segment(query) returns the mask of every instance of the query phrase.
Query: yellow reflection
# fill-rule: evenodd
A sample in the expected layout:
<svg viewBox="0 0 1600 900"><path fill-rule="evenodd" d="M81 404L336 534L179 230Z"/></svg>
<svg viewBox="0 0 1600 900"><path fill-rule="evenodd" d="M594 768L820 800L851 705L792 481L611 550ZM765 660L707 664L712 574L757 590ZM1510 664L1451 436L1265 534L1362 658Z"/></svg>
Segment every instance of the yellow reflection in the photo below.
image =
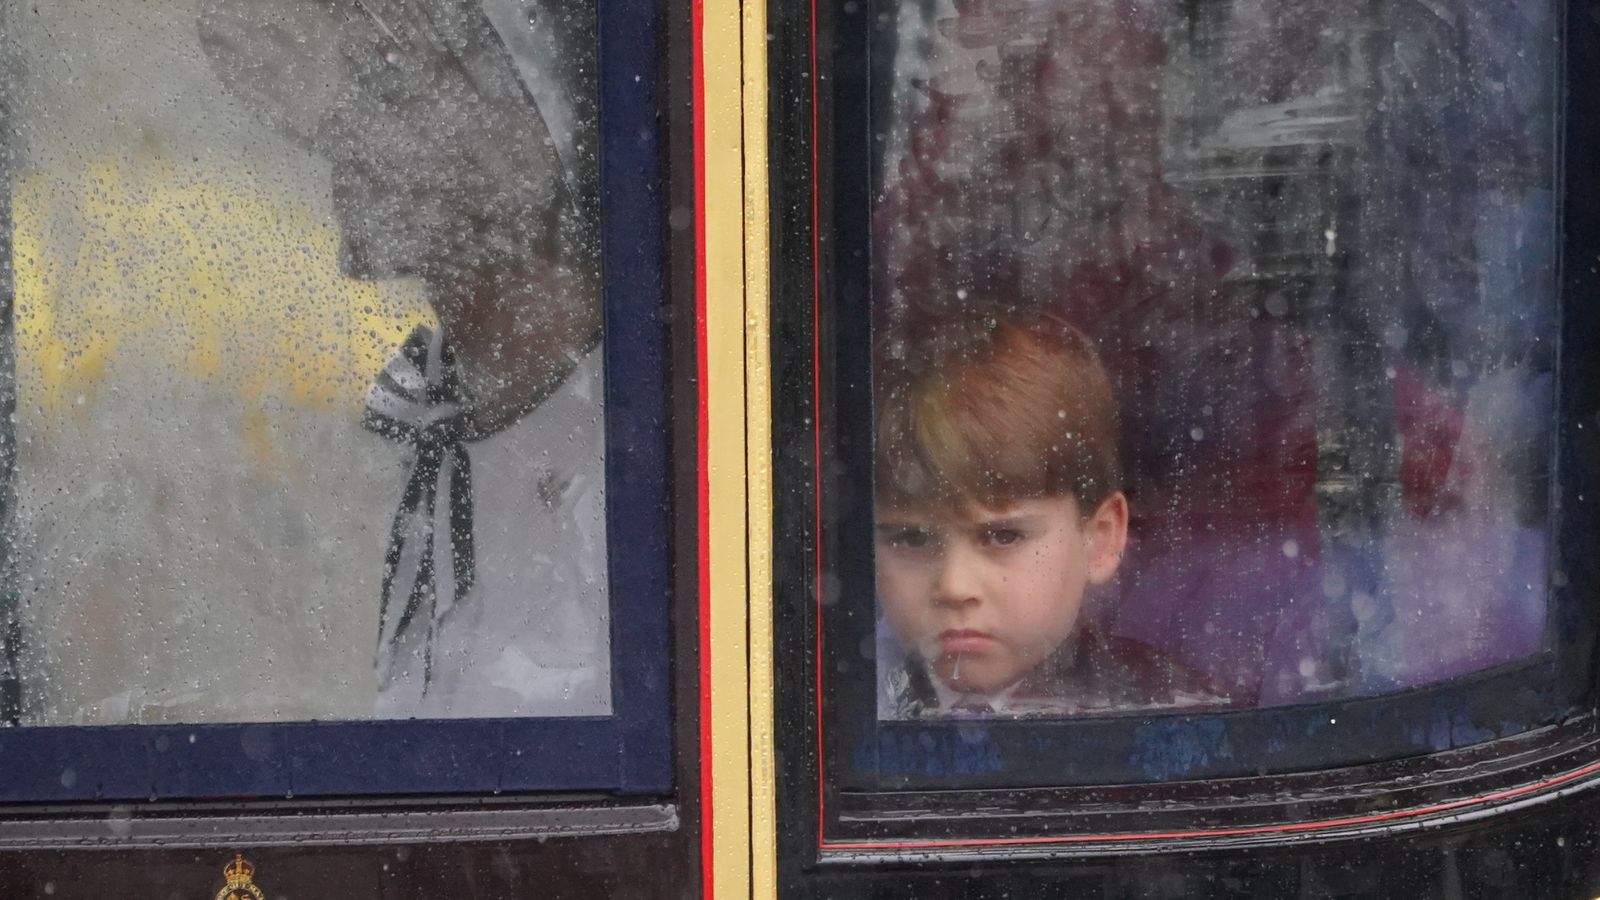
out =
<svg viewBox="0 0 1600 900"><path fill-rule="evenodd" d="M171 384L127 384L127 388L182 392L186 382L233 394L251 408L266 399L358 415L368 385L407 333L431 317L416 282L361 282L341 275L337 266L338 236L332 222L293 192L253 180L249 171L206 172L165 162L135 166L105 158L68 171L31 171L19 176L13 194L19 405L52 418L76 407L93 407L117 379L116 372L160 373ZM247 436L252 445L271 440L264 431Z"/></svg>

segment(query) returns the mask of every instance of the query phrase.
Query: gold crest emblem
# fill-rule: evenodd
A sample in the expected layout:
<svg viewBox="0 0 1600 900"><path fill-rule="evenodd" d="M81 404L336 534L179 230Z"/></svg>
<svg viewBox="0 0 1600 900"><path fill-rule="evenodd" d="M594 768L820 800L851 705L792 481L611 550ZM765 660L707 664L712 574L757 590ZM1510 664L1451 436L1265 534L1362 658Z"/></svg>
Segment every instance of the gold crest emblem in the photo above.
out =
<svg viewBox="0 0 1600 900"><path fill-rule="evenodd" d="M240 854L236 854L234 860L224 868L225 884L217 894L215 900L264 900L264 894L253 882L255 867Z"/></svg>

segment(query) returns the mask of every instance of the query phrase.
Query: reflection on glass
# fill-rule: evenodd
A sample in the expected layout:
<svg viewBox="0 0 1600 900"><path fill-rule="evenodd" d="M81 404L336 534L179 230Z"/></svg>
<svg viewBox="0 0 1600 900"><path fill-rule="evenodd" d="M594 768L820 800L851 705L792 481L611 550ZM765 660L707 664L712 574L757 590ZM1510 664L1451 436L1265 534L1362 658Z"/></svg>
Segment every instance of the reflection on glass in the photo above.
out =
<svg viewBox="0 0 1600 900"><path fill-rule="evenodd" d="M1555 15L1547 0L1406 2L1358 8L1287 0L1213 0L1165 7L1131 0L884 3L871 87L877 117L874 206L880 715L1054 715L1163 707L1268 705L1390 692L1524 659L1544 648L1555 339L1554 229Z"/></svg>
<svg viewBox="0 0 1600 900"><path fill-rule="evenodd" d="M12 256L16 274L18 500L11 542L16 554L24 724L603 714L610 712L592 7L555 0L417 3L400 0L187 0L144 4L136 16L114 3L40 7L16 21Z"/></svg>

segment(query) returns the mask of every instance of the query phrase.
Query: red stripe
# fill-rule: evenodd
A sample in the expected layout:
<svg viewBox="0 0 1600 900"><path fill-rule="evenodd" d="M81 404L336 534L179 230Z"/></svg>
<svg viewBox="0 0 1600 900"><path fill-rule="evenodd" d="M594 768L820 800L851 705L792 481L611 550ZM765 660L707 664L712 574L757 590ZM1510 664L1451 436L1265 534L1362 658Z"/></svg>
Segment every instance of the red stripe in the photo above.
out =
<svg viewBox="0 0 1600 900"><path fill-rule="evenodd" d="M692 52L696 262L697 448L697 463L699 628L700 706L701 849L703 897L714 898L713 761L711 733L711 658L710 637L711 617L709 473L708 457L709 403L707 340L707 278L705 86L704 75L704 20L702 0L692 0Z"/></svg>
<svg viewBox="0 0 1600 900"><path fill-rule="evenodd" d="M1600 763L1591 764L1537 783L1480 796L1397 812L1319 821L1239 828L1166 832L1027 837L978 840L942 840L890 843L865 842L822 844L822 850L917 850L970 847L1086 843L1106 843L1299 833L1394 821L1456 810L1471 806L1493 803L1539 792L1599 771Z"/></svg>

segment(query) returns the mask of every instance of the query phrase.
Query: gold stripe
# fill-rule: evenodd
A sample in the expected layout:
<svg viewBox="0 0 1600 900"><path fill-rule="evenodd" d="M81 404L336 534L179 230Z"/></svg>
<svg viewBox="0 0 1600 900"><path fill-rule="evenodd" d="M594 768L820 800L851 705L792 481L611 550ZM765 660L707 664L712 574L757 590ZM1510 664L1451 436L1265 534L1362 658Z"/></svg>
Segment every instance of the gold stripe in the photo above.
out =
<svg viewBox="0 0 1600 900"><path fill-rule="evenodd" d="M741 0L702 0L704 161L708 439L710 634L712 809L704 811L712 823L713 889L717 898L748 898L750 889L750 848L747 617L747 555L745 453L744 194L742 185Z"/></svg>
<svg viewBox="0 0 1600 900"><path fill-rule="evenodd" d="M751 896L763 900L776 897L776 786L774 721L772 547L770 316L770 239L768 165L767 3L763 0L746 0L744 5L743 70L745 269L746 462L749 616L749 679Z"/></svg>

